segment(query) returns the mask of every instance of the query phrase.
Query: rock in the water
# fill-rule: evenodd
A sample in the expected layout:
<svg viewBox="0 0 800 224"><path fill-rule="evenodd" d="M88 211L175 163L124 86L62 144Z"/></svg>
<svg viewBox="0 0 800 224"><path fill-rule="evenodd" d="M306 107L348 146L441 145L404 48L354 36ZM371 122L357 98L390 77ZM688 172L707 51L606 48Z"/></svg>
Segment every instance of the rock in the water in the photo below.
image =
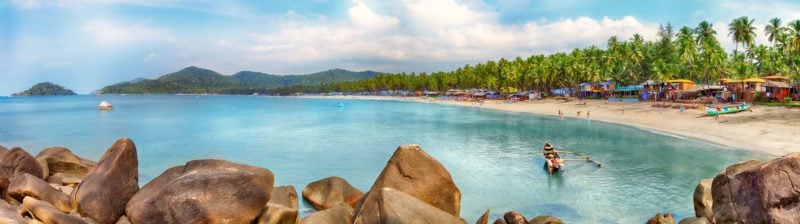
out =
<svg viewBox="0 0 800 224"><path fill-rule="evenodd" d="M273 188L274 178L272 172L266 169L219 160L193 160L184 165L170 168L147 184L131 199L126 208L126 215L133 224L152 223L252 223L261 213L265 205L269 200Z"/></svg>
<svg viewBox="0 0 800 224"><path fill-rule="evenodd" d="M393 223L426 223L449 224L463 224L461 219L450 214L401 191L390 188L373 189L361 206L361 213L357 214L353 224Z"/></svg>
<svg viewBox="0 0 800 224"><path fill-rule="evenodd" d="M713 210L716 223L797 223L800 218L800 189L796 183L800 183L800 153L792 153L763 164L756 161L740 163L729 167L714 178L712 185Z"/></svg>
<svg viewBox="0 0 800 224"><path fill-rule="evenodd" d="M374 201L374 199L370 199L372 192L385 188L392 188L402 192L443 211L455 217L460 217L460 205L461 193L454 183L448 171L440 163L423 151L416 145L401 145L396 150L381 173L372 186L369 192L364 195L362 201ZM360 209L356 208L356 215L363 213L363 207L359 204ZM373 210L367 216L377 215L377 210Z"/></svg>
<svg viewBox="0 0 800 224"><path fill-rule="evenodd" d="M257 222L259 224L294 224L299 220L298 203L296 190L293 186L289 185L285 186L274 187L270 198Z"/></svg>
<svg viewBox="0 0 800 224"><path fill-rule="evenodd" d="M15 147L3 156L0 160L0 189L6 189L9 183L12 178L23 173L28 173L40 179L43 179L43 170L35 158L22 149L17 147Z"/></svg>
<svg viewBox="0 0 800 224"><path fill-rule="evenodd" d="M36 159L45 163L49 169L49 173L63 173L70 174L82 177L88 173L93 168L98 164L90 160L81 158L72 153L69 149L62 147L52 147L42 150L36 157Z"/></svg>
<svg viewBox="0 0 800 224"><path fill-rule="evenodd" d="M696 217L705 217L713 219L714 217L712 206L712 196L711 187L713 179L704 179L696 186L693 197L693 201L695 213Z"/></svg>
<svg viewBox="0 0 800 224"><path fill-rule="evenodd" d="M302 220L302 224L324 224L353 223L353 214L354 210L352 207L340 204L331 208L322 211L318 211L311 214Z"/></svg>
<svg viewBox="0 0 800 224"><path fill-rule="evenodd" d="M492 223L495 224L507 224L503 218L499 218L497 219Z"/></svg>
<svg viewBox="0 0 800 224"><path fill-rule="evenodd" d="M127 217L123 215L115 224L131 224L131 223L127 218Z"/></svg>
<svg viewBox="0 0 800 224"><path fill-rule="evenodd" d="M273 204L282 205L289 208L295 209L299 209L298 202L298 198L296 189L291 185L282 186L274 187L271 193L271 196L268 202Z"/></svg>
<svg viewBox="0 0 800 224"><path fill-rule="evenodd" d="M66 214L60 211L47 202L41 201L31 197L24 197L22 205L29 211L37 218L46 224L60 224L64 223L75 224L86 224L93 223L92 221L76 216Z"/></svg>
<svg viewBox="0 0 800 224"><path fill-rule="evenodd" d="M111 224L116 222L121 216L125 214L125 207L130 198L138 191L138 162L135 144L128 138L123 138L116 141L105 153L101 158L96 167L89 172L75 189L71 195L71 199L72 205L82 216L90 218L96 222L102 224Z"/></svg>
<svg viewBox="0 0 800 224"><path fill-rule="evenodd" d="M72 210L69 197L57 189L53 188L49 184L38 178L28 173L24 173L12 179L5 196L6 200L12 198L18 201L22 201L27 195L49 203L62 212L68 212Z"/></svg>
<svg viewBox="0 0 800 224"><path fill-rule="evenodd" d="M488 224L489 216L490 209L487 209L483 215L479 217L479 218L476 222L476 224Z"/></svg>
<svg viewBox="0 0 800 224"><path fill-rule="evenodd" d="M293 224L297 222L299 214L297 209L290 208L279 204L267 203L263 212L258 219L257 224Z"/></svg>
<svg viewBox="0 0 800 224"><path fill-rule="evenodd" d="M529 220L528 224L563 224L562 220L559 219L559 218L552 216L547 215L545 216L538 216L530 220Z"/></svg>
<svg viewBox="0 0 800 224"><path fill-rule="evenodd" d="M506 213L505 213L503 217L506 223L509 224L527 224L527 221L525 217L521 214L515 211L510 211Z"/></svg>
<svg viewBox="0 0 800 224"><path fill-rule="evenodd" d="M713 224L707 218L703 217L688 217L679 221L678 224Z"/></svg>
<svg viewBox="0 0 800 224"><path fill-rule="evenodd" d="M358 202L363 194L362 192L351 185L341 177L334 176L326 178L311 183L302 190L303 197L311 203L314 207L318 211L330 208L341 203L345 203L353 208L357 207Z"/></svg>
<svg viewBox="0 0 800 224"><path fill-rule="evenodd" d="M47 179L48 183L60 185L75 185L79 184L82 180L82 177L77 175L61 173L54 173L54 174L48 177Z"/></svg>
<svg viewBox="0 0 800 224"><path fill-rule="evenodd" d="M663 215L659 213L654 216L654 217L647 221L647 224L674 224L676 223L672 214L670 213Z"/></svg>
<svg viewBox="0 0 800 224"><path fill-rule="evenodd" d="M17 206L13 206L2 200L0 200L0 223L7 224L21 224L28 223L28 222L23 216L19 214Z"/></svg>

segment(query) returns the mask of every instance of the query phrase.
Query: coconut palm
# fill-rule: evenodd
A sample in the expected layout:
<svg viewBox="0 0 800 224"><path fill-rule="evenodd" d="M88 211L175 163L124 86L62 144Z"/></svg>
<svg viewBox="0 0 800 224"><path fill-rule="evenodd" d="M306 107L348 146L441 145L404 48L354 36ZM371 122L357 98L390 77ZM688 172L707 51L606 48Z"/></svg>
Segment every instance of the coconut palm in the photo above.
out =
<svg viewBox="0 0 800 224"><path fill-rule="evenodd" d="M750 19L745 16L738 18L733 20L729 25L729 32L728 36L731 36L735 44L734 56L738 53L738 47L740 43L747 48L751 48L755 41L755 27L753 26L754 20Z"/></svg>
<svg viewBox="0 0 800 224"><path fill-rule="evenodd" d="M780 26L782 22L780 18L772 18L769 22L765 27L764 32L767 37L768 41L770 41L775 46L778 38L783 32L784 34L785 28Z"/></svg>

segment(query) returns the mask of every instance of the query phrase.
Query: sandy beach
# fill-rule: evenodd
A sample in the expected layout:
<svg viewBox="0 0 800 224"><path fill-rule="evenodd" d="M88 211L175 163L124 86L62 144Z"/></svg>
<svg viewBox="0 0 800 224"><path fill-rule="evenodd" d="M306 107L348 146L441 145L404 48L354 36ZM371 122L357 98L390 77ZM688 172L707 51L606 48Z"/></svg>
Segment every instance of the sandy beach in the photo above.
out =
<svg viewBox="0 0 800 224"><path fill-rule="evenodd" d="M626 103L603 100L578 100L574 98L551 98L539 100L511 103L499 100L488 100L481 104L470 102L442 100L435 100L431 98L421 97L354 96L353 96L302 96L309 98L325 98L408 101L422 103L431 103L475 107L504 111L528 113L557 117L560 109L564 114L564 119L589 119L632 126L688 137L695 138L730 147L756 151L777 156L800 151L800 109L793 109L780 107L752 106L752 112L748 111L732 114L722 114L718 120L711 116L705 116L705 111L697 109L687 109L683 112L677 109L652 107L653 102ZM581 110L580 117L576 114ZM588 111L591 117L586 117Z"/></svg>

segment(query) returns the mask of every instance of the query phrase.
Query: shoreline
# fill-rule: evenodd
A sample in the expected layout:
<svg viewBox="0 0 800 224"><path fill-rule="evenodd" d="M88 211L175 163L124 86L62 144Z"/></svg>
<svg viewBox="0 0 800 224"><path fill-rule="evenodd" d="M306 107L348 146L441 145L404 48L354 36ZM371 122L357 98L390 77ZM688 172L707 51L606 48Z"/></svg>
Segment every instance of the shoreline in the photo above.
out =
<svg viewBox="0 0 800 224"><path fill-rule="evenodd" d="M519 102L510 104L500 100L487 100L481 104L470 102L443 100L433 100L423 97L369 96L295 96L299 98L373 100L396 101L472 107L501 111L533 114L558 118L558 110L564 111L564 118L581 119L587 119L586 112L591 112L589 119L599 121L629 126L640 129L698 139L722 146L779 156L800 151L800 140L795 136L800 136L800 109L795 109L779 107L753 106L751 113L747 111L734 114L724 114L717 120L709 116L704 116L705 110L687 109L683 113L678 109L652 107L653 102L610 102L606 100L577 100L573 98L558 99L550 98L539 100ZM576 111L582 112L579 118Z"/></svg>

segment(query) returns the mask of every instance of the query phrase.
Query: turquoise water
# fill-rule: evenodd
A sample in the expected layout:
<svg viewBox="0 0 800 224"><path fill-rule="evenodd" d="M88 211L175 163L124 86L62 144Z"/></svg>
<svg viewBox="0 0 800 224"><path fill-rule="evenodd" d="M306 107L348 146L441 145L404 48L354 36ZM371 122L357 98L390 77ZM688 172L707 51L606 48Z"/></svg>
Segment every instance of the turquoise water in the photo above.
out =
<svg viewBox="0 0 800 224"><path fill-rule="evenodd" d="M712 145L696 140L654 133L630 127L580 119L560 119L551 117L493 111L477 108L385 101L279 98L240 96L97 96L0 98L0 145L22 147L35 154L49 146L65 146L84 157L97 160L117 138L126 137L133 139L138 150L142 185L168 168L195 159L215 158L269 168L276 175L276 185L292 184L299 190L312 181L333 175L342 176L362 191L368 189L398 145L416 143L447 167L462 193L462 217L473 222L489 207L494 218L509 210L516 210L530 218L542 214L552 214L570 223L642 223L656 213L673 212L681 216L693 214L692 195L694 187L700 179L712 177L728 164L747 159L769 159L766 155ZM545 139L561 147L583 152L604 163L603 169L581 162L570 162L561 175L547 176L538 151ZM101 100L108 100L115 106L114 111L99 111L95 108ZM303 204L304 213L310 211L310 205ZM346 107L335 107L338 101L344 102Z"/></svg>

